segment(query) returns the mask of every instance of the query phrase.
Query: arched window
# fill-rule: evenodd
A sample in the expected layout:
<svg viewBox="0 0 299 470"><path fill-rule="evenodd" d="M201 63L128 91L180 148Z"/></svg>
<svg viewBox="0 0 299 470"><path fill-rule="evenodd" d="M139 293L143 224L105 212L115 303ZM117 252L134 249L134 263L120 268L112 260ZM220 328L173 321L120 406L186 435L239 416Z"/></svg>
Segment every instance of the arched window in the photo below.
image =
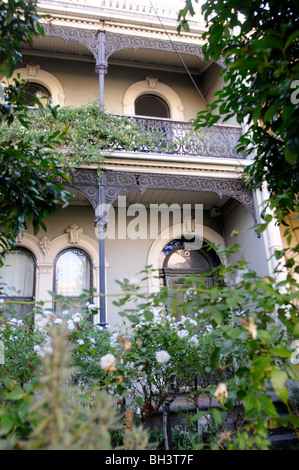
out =
<svg viewBox="0 0 299 470"><path fill-rule="evenodd" d="M55 261L54 282L54 292L59 295L61 295L68 300L72 301L69 311L74 313L79 311L83 306L82 302L80 301L79 296L84 293L84 290L90 290L92 285L91 272L91 262L89 256L83 251L79 249L67 249L59 254ZM60 303L55 303L55 307L56 313L60 313L62 306Z"/></svg>
<svg viewBox="0 0 299 470"><path fill-rule="evenodd" d="M31 302L35 301L35 286L36 264L36 260L31 252L23 248L19 248L14 251L6 254L4 264L0 269L0 294L2 299ZM25 318L33 309L33 305L17 304L12 304L16 315Z"/></svg>
<svg viewBox="0 0 299 470"><path fill-rule="evenodd" d="M214 283L214 278L211 272L213 268L221 264L220 260L214 250L208 250L203 247L199 250L186 250L185 247L186 240L182 238L183 239L174 240L168 243L163 249L160 255L159 263L160 283L161 286L167 286L170 290L182 287L186 284L181 278L186 278L191 274L195 274L206 275L201 278L208 287ZM179 296L172 292L170 295L173 301L176 296L178 301L182 300Z"/></svg>
<svg viewBox="0 0 299 470"><path fill-rule="evenodd" d="M25 98L27 106L34 106L34 99L37 98L41 101L43 105L44 105L48 104L51 100L51 95L48 89L42 85L37 83L31 82L29 82L26 89L25 94Z"/></svg>
<svg viewBox="0 0 299 470"><path fill-rule="evenodd" d="M170 117L170 113L169 108L167 104L163 99L156 95L150 94L143 94L135 100L135 115L149 116L153 117L168 118Z"/></svg>

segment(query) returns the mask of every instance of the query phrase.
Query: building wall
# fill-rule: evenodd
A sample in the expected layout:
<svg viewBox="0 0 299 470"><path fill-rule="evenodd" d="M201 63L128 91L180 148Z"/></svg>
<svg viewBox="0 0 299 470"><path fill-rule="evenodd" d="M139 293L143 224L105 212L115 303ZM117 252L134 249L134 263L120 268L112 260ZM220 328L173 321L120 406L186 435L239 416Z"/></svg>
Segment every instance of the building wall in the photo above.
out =
<svg viewBox="0 0 299 470"><path fill-rule="evenodd" d="M71 205L63 209L59 209L55 217L45 220L47 232L41 230L36 237L33 237L32 230L29 226L21 245L29 247L26 240L30 237L30 243L35 239L35 248L38 253L38 279L36 296L37 300L50 300L49 292L53 289L54 272L53 268L56 256L63 250L69 248L79 248L85 250L90 256L94 265L93 277L94 287L98 289L99 282L98 271L99 260L98 249L98 240L96 230L94 226L94 209L89 206L77 206ZM108 324L114 325L124 320L118 315L118 309L112 303L122 291L116 281L126 278L143 278L141 272L149 262L149 255L153 246L158 240L149 237L130 239L127 235L127 229L130 223L135 220L135 216L128 218L123 238L118 238L118 218L116 210L115 238L107 237L105 244L106 257L107 315ZM238 242L241 246L241 257L248 261L252 269L256 270L259 275L267 275L267 263L262 240L258 239L255 232L243 232L253 221L252 217L242 205L236 202L231 209L230 213L223 218L211 218L208 210L204 210L203 217L204 229L220 239L224 239L224 243L228 246L234 241L230 236L234 229L239 230ZM83 228L83 234L79 238L78 244L71 244L66 230L71 224L75 224ZM48 253L44 256L41 252L39 242L46 235L52 244ZM141 289L148 290L150 281L144 281L141 285ZM176 237L170 233L169 239L165 239L163 246L169 241ZM147 227L150 228L149 220L147 216ZM204 241L214 241L209 238ZM154 268L158 268L157 264Z"/></svg>
<svg viewBox="0 0 299 470"><path fill-rule="evenodd" d="M247 230L255 224L253 217L241 204L235 202L227 212L223 220L226 245L228 247L237 242L240 246L239 253L233 254L228 261L233 263L241 259L247 262L250 269L256 272L258 276L262 276L269 275L269 270L266 250L263 237L259 238L254 230ZM235 231L239 232L236 238L232 235Z"/></svg>
<svg viewBox="0 0 299 470"><path fill-rule="evenodd" d="M135 83L143 80L150 75L156 76L160 82L170 87L178 96L182 102L184 118L187 121L195 118L198 112L205 109L204 101L187 74L159 70L155 71L144 68L122 66L110 64L105 79L105 111L117 114L124 114L123 103L124 95L129 87ZM98 100L99 92L99 80L95 70L95 65L93 61L66 60L61 58L35 57L24 55L24 61L18 68L25 68L27 64L34 62L39 64L42 70L52 74L60 83L64 92L64 106L80 106ZM213 102L213 94L223 85L223 80L219 75L220 68L216 66L201 77L194 77L207 102ZM232 118L228 124L237 124Z"/></svg>
<svg viewBox="0 0 299 470"><path fill-rule="evenodd" d="M39 57L24 56L22 67L24 67L32 62L38 63L41 67L41 69L46 71L53 75L61 84L64 90L65 100L64 104L67 106L78 106L86 104L98 99L98 77L95 71L95 66L93 62L81 62L77 60L68 60L56 58Z"/></svg>

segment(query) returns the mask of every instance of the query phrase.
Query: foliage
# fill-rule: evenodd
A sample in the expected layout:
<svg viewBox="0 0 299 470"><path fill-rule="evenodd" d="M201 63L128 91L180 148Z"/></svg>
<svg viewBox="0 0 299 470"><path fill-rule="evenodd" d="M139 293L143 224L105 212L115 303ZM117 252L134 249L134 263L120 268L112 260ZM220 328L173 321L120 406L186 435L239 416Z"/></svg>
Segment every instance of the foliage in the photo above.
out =
<svg viewBox="0 0 299 470"><path fill-rule="evenodd" d="M36 1L14 0L8 0L4 1L1 1L0 16L0 74L4 73L5 76L10 77L16 67L18 61L22 60L22 55L20 51L21 43L31 44L34 37L38 34L43 34L43 29L39 22L40 19L37 12L37 6Z"/></svg>
<svg viewBox="0 0 299 470"><path fill-rule="evenodd" d="M223 0L216 2L208 0L201 7L206 22L207 30L202 37L207 40L203 48L206 59L219 60L221 55L226 63L222 74L226 85L215 94L215 101L203 111L198 113L196 120L196 127L203 125L211 126L221 120L225 121L231 117L235 117L238 123L246 125L246 131L239 140L238 149L246 153L254 161L245 170L246 179L252 189L260 188L266 182L270 196L276 200L272 207L280 221L290 212L296 210L299 185L298 162L299 147L298 132L299 102L298 96L299 9L298 2L294 0L279 2L272 0L265 2L258 1L242 2L238 0ZM179 12L180 27L188 28L188 13L195 14L191 1L187 0L185 7Z"/></svg>
<svg viewBox="0 0 299 470"><path fill-rule="evenodd" d="M69 199L68 194L63 185L58 179L64 180L68 179L64 171L56 167L57 160L50 156L48 149L53 138L58 139L58 135L49 134L45 141L34 148L22 139L17 142L10 140L0 142L0 185L1 189L0 198L0 225L2 229L0 233L0 242L3 250L13 246L17 236L27 228L28 222L31 221L36 235L40 226L46 230L44 218L54 214L60 204L65 205Z"/></svg>
<svg viewBox="0 0 299 470"><path fill-rule="evenodd" d="M47 340L45 332L39 328L33 329L29 323L25 323L21 320L11 316L2 318L0 326L0 339L2 342L5 355L5 362L1 366L1 375L7 379L19 383L20 385L28 383L34 379L36 372L40 365L40 359L34 349L36 345L45 344Z"/></svg>
<svg viewBox="0 0 299 470"><path fill-rule="evenodd" d="M60 325L52 325L48 331L50 342L50 348L42 355L41 366L36 375L37 380L21 387L14 381L2 377L0 393L0 432L2 437L1 444L1 449L30 450L111 450L111 433L121 428L121 423L114 399L104 390L93 389L82 394L80 387L72 384L73 365L70 342L68 336L67 322L65 321ZM138 429L133 424L125 435L125 448L140 449L147 445L147 433L142 429Z"/></svg>
<svg viewBox="0 0 299 470"><path fill-rule="evenodd" d="M219 382L216 388L210 383L208 389L217 399L221 408L200 412L195 419L212 414L217 424L222 425L227 414L231 416L239 409L243 408L244 414L241 419L236 413L236 418L239 424L234 430L223 430L215 445L221 448L245 448L252 449L269 447L270 443L268 439L269 430L280 426L287 427L299 435L299 421L298 410L294 409L288 382L299 383L299 368L292 350L299 333L298 326L298 283L288 278L282 281L278 281L271 277L260 278L241 261L231 266L220 267L218 277L224 281L214 286L207 288L200 278L192 275L184 281L188 284L184 302L173 306L169 305L163 293L152 294L144 300L144 294L135 291L134 295L143 300L145 323L140 325L140 305L136 308L134 317L134 308L124 309L121 313L134 322L133 337L119 336L120 344L130 340L132 344L126 355L118 356L109 372L118 376L125 377L125 358L132 356L136 379L134 394L138 403L138 390L147 398L146 388L142 389L142 378L148 386L155 385L151 400L155 404L154 393L164 401L172 399L171 378L182 373L183 379L179 386L186 391L186 385L191 385L189 371L201 370L201 356L202 348L197 349L193 359L186 344L182 349L182 342L200 329L203 324L209 324L218 337L220 342L210 345L208 357L204 358L204 366L219 371L228 370L229 364L234 373L216 377ZM184 321L183 329L189 329L191 311L196 324L185 339L177 336L181 324L175 324L173 337L169 334L172 315L183 315L189 319ZM162 317L162 327L160 332L155 325L155 316L151 309L152 305L158 306L159 294L167 310L166 319ZM285 417L280 417L273 400L276 395L286 406L289 414ZM241 273L241 280L237 286L226 285L227 276L237 272ZM153 351L161 350L168 352L164 364L158 364ZM124 306L128 300L132 300L132 289L119 301L118 306ZM134 354L136 336L139 340L139 354ZM234 244L227 253L237 250ZM145 341L147 335L152 341ZM139 337L139 331L145 335ZM156 379L157 374L161 382Z"/></svg>
<svg viewBox="0 0 299 470"><path fill-rule="evenodd" d="M198 450L201 444L201 438L200 434L196 428L193 423L188 423L188 428L183 427L182 425L178 425L174 426L171 430L172 442L172 451L181 450ZM156 450L164 450L164 438L162 429L157 429L149 433L149 442L153 444Z"/></svg>
<svg viewBox="0 0 299 470"><path fill-rule="evenodd" d="M194 127L207 126L235 117L246 129L239 141L238 150L244 152L252 161L245 170L244 177L251 189L262 189L266 185L270 196L261 209L261 216L264 222L255 228L260 233L276 220L281 224L288 226L287 217L291 212L298 212L298 191L299 187L298 164L298 123L299 103L297 96L299 66L298 61L299 30L298 23L298 2L291 0L281 3L271 0L267 2L252 1L245 3L238 0L222 0L218 2L208 0L201 6L207 29L203 36L207 41L203 48L206 60L218 60L222 57L225 65L223 72L224 87L214 95L216 100L197 116ZM293 346L298 344L298 290L296 258L298 254L298 244L290 248L294 231L289 226L285 232L288 247L275 252L276 260L285 259L286 270L261 279L249 270L243 272L242 281L228 291L225 287L213 286L208 293L198 293L208 300L203 310L205 315L211 315L220 325L226 339L220 349L213 352L211 356L212 362L217 361L217 353L228 354L234 346L236 340L241 341L248 354L248 358L236 372L236 376L226 384L220 384L216 391L222 410L229 413L238 402L243 406L245 423L234 432L224 432L216 445L220 448L259 449L268 449L270 444L267 438L269 429L281 426L289 427L298 434L298 409L292 409L289 382L299 382L298 363L292 352ZM179 12L180 28L189 29L188 14L195 15L192 0L186 0L185 7ZM242 317L233 325L225 326L224 315L228 308L239 309ZM280 417L272 399L274 392L289 410L286 418ZM220 414L215 417L221 425L224 416ZM228 266L223 274L231 274L233 268ZM245 270L240 261L239 271Z"/></svg>
<svg viewBox="0 0 299 470"><path fill-rule="evenodd" d="M1 254L0 259L1 263L4 251L15 244L16 237L26 229L28 221L32 222L36 234L40 226L45 227L43 219L54 213L57 209L57 204L65 204L69 197L62 184L68 178L62 169L57 168L57 161L50 153L53 144L65 140L65 130L53 133L51 132L32 147L30 142L13 138L1 139L0 150L0 224L1 228L0 237ZM22 60L21 46L23 42L30 44L35 36L44 32L39 22L35 1L26 2L22 1L7 0L1 2L0 23L0 73L7 77L11 76L18 61ZM8 86L5 91L4 100L1 100L0 111L1 121L11 125L14 120L19 120L23 126L28 127L30 119L25 101L24 90L19 81L15 80L13 85ZM55 116L56 110L49 106L49 111ZM42 106L36 98L35 102L42 110Z"/></svg>
<svg viewBox="0 0 299 470"><path fill-rule="evenodd" d="M96 311L95 305L87 303L85 312L72 314L65 310L59 319L50 310L36 316L36 328L25 342L25 332L13 319L5 320L1 329L1 340L5 341L9 363L1 366L3 371L10 367L10 377L2 381L2 406L0 416L0 426L8 436L17 433L27 436L35 421L34 414L28 418L29 405L41 364L53 360L52 346L46 328L66 328L68 341L72 345L71 364L75 369L67 372L69 390L80 390L81 398L91 397L89 390L103 389L113 396L120 411L124 407L127 430L131 428L128 410L133 410L135 418L145 422L156 414L162 405L169 403L182 394L195 405L202 392L219 401L218 407L198 412L194 419L206 419L210 427L201 429L204 442L196 444L198 449L210 444L213 448L238 449L269 449L268 437L270 430L283 426L298 434L299 418L289 384L298 384L299 368L293 348L299 335L298 324L298 284L287 281L276 281L273 277L258 278L243 261L220 267L217 272L219 283L207 288L199 276L191 276L184 280L186 287L181 289L183 302L171 302L172 293L165 289L153 294L147 294L141 291L137 283L127 279L120 281L123 291L116 304L122 317L131 321L111 332L87 321ZM136 437L139 433L122 433L121 442L126 448L137 448ZM287 416L280 416L273 399L276 395L288 410ZM238 271L242 278L237 286L228 285L225 279ZM22 394L22 401L10 403L10 419L5 412L8 399ZM14 355L14 343L23 347L22 353ZM141 433L140 438L144 446L147 437ZM233 253L237 249L233 244L227 254ZM28 367L28 358L35 368ZM58 399L57 407L65 406ZM59 444L43 443L46 447ZM4 310L8 304L1 304ZM40 341L33 346L33 340ZM235 427L228 426L231 421Z"/></svg>
<svg viewBox="0 0 299 470"><path fill-rule="evenodd" d="M66 139L62 141L57 140L56 144L51 149L51 153L60 165L71 167L90 163L101 164L107 152L115 150L140 151L145 150L159 152L159 141L161 137L158 132L152 134L148 132L143 131L136 121L132 118L110 114L99 108L98 104L94 102L84 106L76 107L69 107L65 106L57 110L55 116L49 111L41 113L36 109L30 111L30 124L25 127L17 122L9 126L5 124L1 126L1 136L0 145L7 140L19 139L29 144L34 148L45 140L45 136L62 132L67 134Z"/></svg>

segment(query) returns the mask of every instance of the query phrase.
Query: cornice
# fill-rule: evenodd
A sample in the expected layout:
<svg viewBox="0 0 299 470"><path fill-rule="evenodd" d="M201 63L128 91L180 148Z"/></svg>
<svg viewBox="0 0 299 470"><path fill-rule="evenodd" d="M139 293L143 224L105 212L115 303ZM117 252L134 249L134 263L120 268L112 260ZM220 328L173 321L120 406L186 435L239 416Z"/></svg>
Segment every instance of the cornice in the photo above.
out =
<svg viewBox="0 0 299 470"><path fill-rule="evenodd" d="M103 30L108 33L142 37L159 39L169 41L169 38L178 43L192 44L202 46L205 42L201 37L204 30L196 34L194 33L184 33L179 35L176 30L174 31L167 31L167 35L161 27L140 26L135 24L124 24L113 21L105 21L102 23L98 20L91 21L68 17L62 15L60 16L53 16L49 19L43 20L44 24L51 27L61 27L93 31L97 33L99 29Z"/></svg>
<svg viewBox="0 0 299 470"><path fill-rule="evenodd" d="M154 7L150 2L130 1L121 2L117 0L82 0L78 1L70 0L61 1L57 0L41 0L37 3L40 13L48 13L54 16L68 18L79 21L98 22L101 20L118 22L120 24L143 25L151 28L156 27L161 28L161 21L167 29L176 31L178 22L177 21L178 12L181 7L179 4L156 1ZM201 15L197 13L194 17L190 18L189 25L191 29L196 34L205 28L204 21Z"/></svg>

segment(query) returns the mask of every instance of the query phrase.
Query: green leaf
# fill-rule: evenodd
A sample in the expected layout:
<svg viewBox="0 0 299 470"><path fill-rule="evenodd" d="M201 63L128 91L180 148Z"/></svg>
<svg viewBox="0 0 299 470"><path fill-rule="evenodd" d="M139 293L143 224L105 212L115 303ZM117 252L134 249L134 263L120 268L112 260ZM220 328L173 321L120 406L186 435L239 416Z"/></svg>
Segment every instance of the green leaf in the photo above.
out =
<svg viewBox="0 0 299 470"><path fill-rule="evenodd" d="M288 416L288 420L292 425L298 427L299 429L299 417L295 416Z"/></svg>
<svg viewBox="0 0 299 470"><path fill-rule="evenodd" d="M252 379L253 383L255 383L259 382L264 379L266 372L269 367L269 357L265 356L261 356L256 359L255 360L252 365L252 367L250 371L250 375Z"/></svg>
<svg viewBox="0 0 299 470"><path fill-rule="evenodd" d="M232 351L234 347L235 342L232 340L227 340L222 346L220 352L221 350L221 354L226 355L230 354Z"/></svg>
<svg viewBox="0 0 299 470"><path fill-rule="evenodd" d="M286 381L288 377L286 373L278 367L274 367L271 372L271 380L274 390L280 399L285 403L288 401L288 391L284 384L285 384Z"/></svg>
<svg viewBox="0 0 299 470"><path fill-rule="evenodd" d="M269 396L263 395L262 395L258 397L258 399L262 406L263 411L269 416L272 418L276 419L279 418L279 415L272 401Z"/></svg>
<svg viewBox="0 0 299 470"><path fill-rule="evenodd" d="M295 152L293 152L286 147L284 149L284 154L286 161L292 165L294 165L296 163L298 156Z"/></svg>
<svg viewBox="0 0 299 470"><path fill-rule="evenodd" d="M217 324L221 324L223 320L223 316L222 313L215 309L213 309L212 313L212 317Z"/></svg>
<svg viewBox="0 0 299 470"><path fill-rule="evenodd" d="M298 30L294 32L288 37L288 38L284 46L284 50L286 50L294 41L298 41L299 37L299 32Z"/></svg>
<svg viewBox="0 0 299 470"><path fill-rule="evenodd" d="M23 390L15 390L15 391L7 393L6 398L9 400L19 400L24 397L25 394Z"/></svg>
<svg viewBox="0 0 299 470"><path fill-rule="evenodd" d="M152 321L153 317L154 319L154 314L152 312L148 311L144 311L143 314L146 320L148 321Z"/></svg>
<svg viewBox="0 0 299 470"><path fill-rule="evenodd" d="M291 351L284 346L283 345L279 345L275 347L270 349L270 355L273 356L283 358L287 358L291 357L292 353Z"/></svg>
<svg viewBox="0 0 299 470"><path fill-rule="evenodd" d="M299 382L299 365L291 364L287 364L286 367L289 377L294 380Z"/></svg>
<svg viewBox="0 0 299 470"><path fill-rule="evenodd" d="M282 104L278 101L276 102L274 102L267 110L264 115L263 120L266 123L272 120L273 117L276 116L280 109L281 105Z"/></svg>
<svg viewBox="0 0 299 470"><path fill-rule="evenodd" d="M222 417L221 413L218 409L214 409L213 411L213 415L216 422L216 423L220 425L222 422Z"/></svg>
<svg viewBox="0 0 299 470"><path fill-rule="evenodd" d="M134 399L137 405L137 406L142 407L143 405L143 400L141 396L137 395Z"/></svg>
<svg viewBox="0 0 299 470"><path fill-rule="evenodd" d="M282 48L281 40L279 38L271 36L263 36L263 37L253 41L252 44L256 51L270 51L274 48L281 50Z"/></svg>
<svg viewBox="0 0 299 470"><path fill-rule="evenodd" d="M243 302L244 298L244 297L236 295L235 296L229 297L227 299L227 303L230 307L234 307L239 304Z"/></svg>
<svg viewBox="0 0 299 470"><path fill-rule="evenodd" d="M246 411L247 412L251 412L256 416L258 411L261 409L261 405L258 400L256 394L252 393L253 394L248 394L243 400L243 404Z"/></svg>
<svg viewBox="0 0 299 470"><path fill-rule="evenodd" d="M0 426L1 431L0 434L2 434L2 431L6 433L10 432L14 425L14 422L10 415L7 414L1 417Z"/></svg>

